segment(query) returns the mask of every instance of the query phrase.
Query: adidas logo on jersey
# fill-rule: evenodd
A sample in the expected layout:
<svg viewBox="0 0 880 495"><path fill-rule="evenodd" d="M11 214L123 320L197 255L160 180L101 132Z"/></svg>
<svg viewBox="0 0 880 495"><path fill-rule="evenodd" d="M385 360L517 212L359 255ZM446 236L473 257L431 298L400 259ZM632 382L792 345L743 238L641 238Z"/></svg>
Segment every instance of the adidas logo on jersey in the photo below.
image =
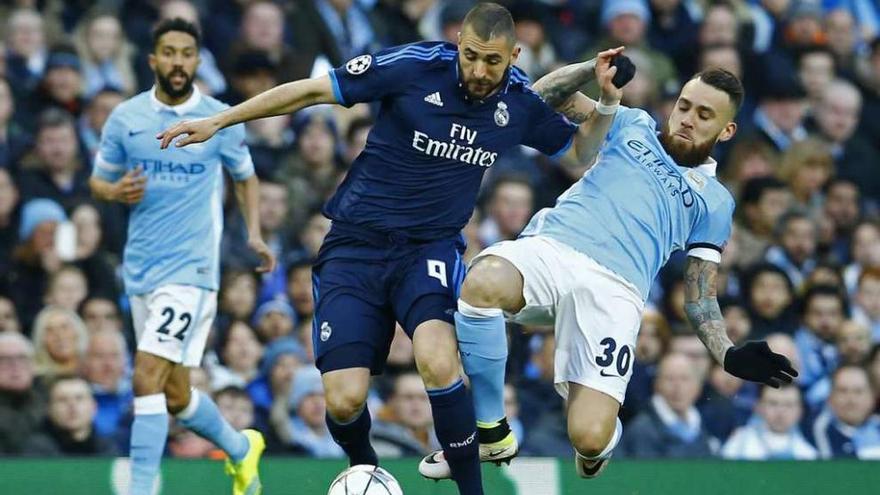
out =
<svg viewBox="0 0 880 495"><path fill-rule="evenodd" d="M434 92L424 98L424 101L443 108L443 103L439 92Z"/></svg>

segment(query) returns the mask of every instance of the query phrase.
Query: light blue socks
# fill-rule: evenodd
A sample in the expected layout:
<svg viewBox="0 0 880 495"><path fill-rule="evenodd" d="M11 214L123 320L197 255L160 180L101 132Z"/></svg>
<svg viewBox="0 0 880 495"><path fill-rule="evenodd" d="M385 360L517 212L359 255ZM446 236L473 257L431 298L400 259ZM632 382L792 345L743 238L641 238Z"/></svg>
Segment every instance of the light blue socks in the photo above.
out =
<svg viewBox="0 0 880 495"><path fill-rule="evenodd" d="M168 416L166 408L165 394L154 394L134 398L134 419L131 434L130 456L131 460L131 477L130 495L151 495L154 481L158 472L168 433Z"/></svg>
<svg viewBox="0 0 880 495"><path fill-rule="evenodd" d="M222 415L211 397L193 388L189 405L176 416L182 425L215 444L225 452L233 462L240 462L245 456L249 448L249 442L244 434L234 429Z"/></svg>
<svg viewBox="0 0 880 495"><path fill-rule="evenodd" d="M456 331L464 370L470 380L476 414L477 425L482 428L490 428L496 425L498 421L505 417L504 404L504 387L505 371L508 349L504 317L501 309L493 308L475 308L459 298L455 321Z"/></svg>

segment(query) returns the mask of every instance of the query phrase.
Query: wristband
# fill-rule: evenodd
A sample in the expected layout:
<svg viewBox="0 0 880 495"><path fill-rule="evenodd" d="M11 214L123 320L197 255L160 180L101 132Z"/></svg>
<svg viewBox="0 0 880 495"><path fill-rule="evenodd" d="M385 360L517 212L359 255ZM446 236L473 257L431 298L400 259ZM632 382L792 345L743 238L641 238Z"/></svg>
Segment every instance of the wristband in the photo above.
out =
<svg viewBox="0 0 880 495"><path fill-rule="evenodd" d="M596 104L595 109L599 114L604 115L614 115L617 111L619 107L619 102L617 102L612 105L606 105L599 100Z"/></svg>

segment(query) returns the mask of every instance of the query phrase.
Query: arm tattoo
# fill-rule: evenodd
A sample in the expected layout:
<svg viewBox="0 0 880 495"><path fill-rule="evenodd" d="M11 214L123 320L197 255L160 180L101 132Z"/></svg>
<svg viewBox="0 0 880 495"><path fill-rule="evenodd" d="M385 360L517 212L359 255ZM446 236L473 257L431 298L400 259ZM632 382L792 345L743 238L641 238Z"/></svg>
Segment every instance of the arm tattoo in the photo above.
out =
<svg viewBox="0 0 880 495"><path fill-rule="evenodd" d="M723 364L725 352L733 345L727 334L723 317L717 301L716 277L718 268L716 263L688 256L685 271L685 310L689 321L700 339L718 363Z"/></svg>
<svg viewBox="0 0 880 495"><path fill-rule="evenodd" d="M533 90L541 96L550 107L557 108L567 101L580 87L595 79L595 59L588 61L569 65L553 71L538 80L533 86Z"/></svg>
<svg viewBox="0 0 880 495"><path fill-rule="evenodd" d="M594 111L587 113L578 110L576 105L574 103L574 97L570 96L561 106L556 107L556 110L564 115L573 123L578 125L586 121L592 117L594 113Z"/></svg>

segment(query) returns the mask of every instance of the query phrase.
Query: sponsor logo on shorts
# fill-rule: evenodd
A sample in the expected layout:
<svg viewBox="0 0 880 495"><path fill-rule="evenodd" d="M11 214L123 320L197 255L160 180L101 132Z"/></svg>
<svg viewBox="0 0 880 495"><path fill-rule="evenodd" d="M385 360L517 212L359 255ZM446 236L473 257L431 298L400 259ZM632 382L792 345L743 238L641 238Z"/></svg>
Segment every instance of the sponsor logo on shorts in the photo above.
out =
<svg viewBox="0 0 880 495"><path fill-rule="evenodd" d="M452 448L459 448L467 446L473 443L476 435L476 430L467 438L461 442L452 442L448 445Z"/></svg>
<svg viewBox="0 0 880 495"><path fill-rule="evenodd" d="M332 332L332 328L328 322L324 321L321 325L320 330L320 340L325 343L331 336Z"/></svg>
<svg viewBox="0 0 880 495"><path fill-rule="evenodd" d="M605 370L600 370L600 375L604 377L617 377L619 376L614 374L608 373L606 373Z"/></svg>

